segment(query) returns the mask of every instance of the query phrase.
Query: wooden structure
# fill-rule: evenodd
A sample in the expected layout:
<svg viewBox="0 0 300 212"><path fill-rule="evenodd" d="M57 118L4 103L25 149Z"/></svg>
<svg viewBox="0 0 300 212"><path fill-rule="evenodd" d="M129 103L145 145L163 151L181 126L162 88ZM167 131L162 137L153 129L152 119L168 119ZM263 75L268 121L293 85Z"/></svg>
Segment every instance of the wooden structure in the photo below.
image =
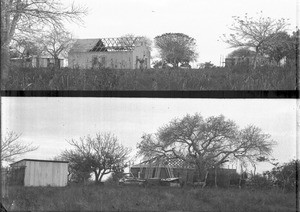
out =
<svg viewBox="0 0 300 212"><path fill-rule="evenodd" d="M87 68L85 69L94 68L102 68L125 69L143 69L150 68L150 52L145 43L142 37L123 37L121 38L112 38L90 39L77 39L68 54L68 66L71 68Z"/></svg>
<svg viewBox="0 0 300 212"><path fill-rule="evenodd" d="M50 68L54 66L55 62L53 57L48 55L39 55L41 56L35 55L30 56L25 58L11 58L10 62L11 62L12 65L20 67L33 68ZM58 58L58 64L59 68L61 68L65 67L64 59L62 58Z"/></svg>
<svg viewBox="0 0 300 212"><path fill-rule="evenodd" d="M186 163L182 160L178 159L163 159L162 158L155 160L142 163L135 165L130 168L131 173L136 177L142 179L157 179L176 178L180 178L182 181L187 182L193 182L194 175L195 169L194 167Z"/></svg>
<svg viewBox="0 0 300 212"><path fill-rule="evenodd" d="M180 159L166 159L160 158L134 165L130 169L131 173L136 177L142 179L158 179L175 178L179 178L181 182L183 182L186 184L198 184L202 186L208 185L212 186L218 184L222 186L229 186L231 178L237 174L235 169L220 168L214 169L210 169L205 175L201 177L197 171L195 166L188 164L184 161ZM201 179L201 181L198 180Z"/></svg>
<svg viewBox="0 0 300 212"><path fill-rule="evenodd" d="M68 161L40 160L28 159L24 159L9 165L11 166L9 176L9 184L12 185L35 186L55 186L59 187L66 186L68 181Z"/></svg>

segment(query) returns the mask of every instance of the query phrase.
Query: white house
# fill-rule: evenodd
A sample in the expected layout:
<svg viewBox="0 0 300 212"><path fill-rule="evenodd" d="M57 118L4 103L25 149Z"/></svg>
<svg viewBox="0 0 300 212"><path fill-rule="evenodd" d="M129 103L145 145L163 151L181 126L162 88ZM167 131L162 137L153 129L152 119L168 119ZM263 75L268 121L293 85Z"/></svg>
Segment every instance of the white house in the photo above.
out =
<svg viewBox="0 0 300 212"><path fill-rule="evenodd" d="M92 68L102 68L125 69L129 69L150 68L150 52L145 43L141 37L129 38L112 38L90 39L77 39L75 43L68 53L68 67L73 68L83 68L87 69Z"/></svg>

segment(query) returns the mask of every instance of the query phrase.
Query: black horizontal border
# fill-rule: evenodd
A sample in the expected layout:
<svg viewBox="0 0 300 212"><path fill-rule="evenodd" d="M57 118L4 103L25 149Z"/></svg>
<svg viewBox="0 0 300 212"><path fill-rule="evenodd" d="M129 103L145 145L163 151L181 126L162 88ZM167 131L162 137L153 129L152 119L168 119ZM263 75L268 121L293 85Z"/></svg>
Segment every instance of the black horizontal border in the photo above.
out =
<svg viewBox="0 0 300 212"><path fill-rule="evenodd" d="M1 96L10 97L108 97L131 98L277 98L282 99L289 98L293 99L299 98L299 91L295 90L286 90L284 91L1 91Z"/></svg>

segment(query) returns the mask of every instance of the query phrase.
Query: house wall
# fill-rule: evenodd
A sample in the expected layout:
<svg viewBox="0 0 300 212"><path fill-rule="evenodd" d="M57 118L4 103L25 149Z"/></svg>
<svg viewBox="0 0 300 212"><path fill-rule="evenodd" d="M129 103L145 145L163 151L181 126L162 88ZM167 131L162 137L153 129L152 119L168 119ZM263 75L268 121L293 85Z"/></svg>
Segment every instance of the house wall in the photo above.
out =
<svg viewBox="0 0 300 212"><path fill-rule="evenodd" d="M144 68L150 68L150 51L144 46L138 46L132 51L122 51L100 52L70 52L68 56L68 68L80 68L85 69L96 68L105 67L103 68L122 69L136 69L141 68L141 66L137 59L145 59Z"/></svg>
<svg viewBox="0 0 300 212"><path fill-rule="evenodd" d="M146 68L144 69L150 68L150 51L144 46L138 46L134 49L133 54L133 61L134 67L135 69ZM141 67L141 65L138 61L137 59L144 59L145 61L143 65L145 67Z"/></svg>
<svg viewBox="0 0 300 212"><path fill-rule="evenodd" d="M49 186L47 185L54 186L66 186L67 184L68 168L68 163L49 162L27 161L21 161L24 162L26 167L25 169L24 186Z"/></svg>
<svg viewBox="0 0 300 212"><path fill-rule="evenodd" d="M103 67L107 68L122 69L133 69L133 62L132 52L130 51L121 51L119 52L77 52L69 53L68 58L68 67L71 68L79 68L86 69Z"/></svg>

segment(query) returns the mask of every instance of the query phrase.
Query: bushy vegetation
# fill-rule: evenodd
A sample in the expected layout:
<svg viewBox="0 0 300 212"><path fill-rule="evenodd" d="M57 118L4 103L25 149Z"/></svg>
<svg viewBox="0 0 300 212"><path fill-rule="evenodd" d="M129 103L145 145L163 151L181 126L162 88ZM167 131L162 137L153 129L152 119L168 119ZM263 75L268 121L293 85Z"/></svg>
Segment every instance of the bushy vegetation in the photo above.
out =
<svg viewBox="0 0 300 212"><path fill-rule="evenodd" d="M11 210L25 210L40 211L44 210L51 211L59 211L63 210L68 211L90 210L103 211L165 211L169 210L184 211L295 211L296 205L296 198L295 193L284 193L279 190L266 191L230 189L216 189L212 188L208 189L192 188L152 187L148 188L136 187L105 186L78 186L61 188L43 187L18 187L10 188L10 198L5 201L6 208L14 200L14 204Z"/></svg>
<svg viewBox="0 0 300 212"><path fill-rule="evenodd" d="M269 66L259 67L254 70L250 70L247 66L238 66L230 68L222 68L218 67L206 69L159 69L137 70L122 70L102 69L94 70L92 69L86 70L63 68L65 69L29 68L15 68L11 71L8 81L2 83L2 90L123 90L197 90L195 91L204 90L296 90L296 69L294 66L288 67L271 67Z"/></svg>

